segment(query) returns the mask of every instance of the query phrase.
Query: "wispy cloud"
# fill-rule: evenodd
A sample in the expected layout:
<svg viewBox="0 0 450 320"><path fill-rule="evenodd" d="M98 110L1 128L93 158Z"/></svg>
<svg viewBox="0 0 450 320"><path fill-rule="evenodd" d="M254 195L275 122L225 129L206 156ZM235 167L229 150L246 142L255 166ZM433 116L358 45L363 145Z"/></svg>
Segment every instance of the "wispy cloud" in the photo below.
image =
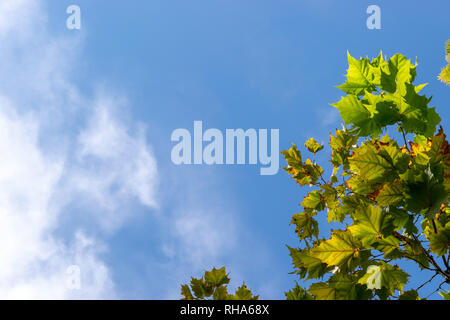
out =
<svg viewBox="0 0 450 320"><path fill-rule="evenodd" d="M100 257L104 247L102 239L84 233L78 225L62 235L58 233L59 224L67 215L75 214L69 207L75 202L91 223L97 223L109 230L117 228L129 212L127 203L136 202L150 208L156 207L155 188L157 181L156 161L146 141L144 128L127 124L114 115L115 103L109 100L110 95L106 94L93 101L79 94L75 86L68 77L73 56L71 50L78 39L55 39L45 32L45 16L40 1L24 0L5 0L0 3L0 58L3 62L0 68L0 147L2 154L0 164L0 298L42 299L87 298L111 298L116 296L110 270ZM67 285L67 268L72 265L80 266L81 273L81 290L72 290Z"/></svg>
<svg viewBox="0 0 450 320"><path fill-rule="evenodd" d="M252 246L242 234L251 238L251 230L244 229L234 205L215 176L208 176L196 170L175 170L169 165L158 164L152 147L146 137L146 127L126 115L131 106L125 99L104 87L95 91L93 97L81 94L71 77L79 60L79 53L82 39L77 36L54 37L46 29L46 17L42 0L2 0L0 4L0 61L8 61L0 64L0 195L0 298L42 299L99 298L125 298L116 287L114 269L104 258L111 248L107 241L135 215L136 208L152 212L144 219L158 232L158 239L150 245L150 252L140 253L146 256L145 267L152 271L150 280L143 274L141 280L151 282L155 288L150 289L146 298L179 298L179 284L210 267L227 265L234 274L233 280L239 282L249 273L240 266L239 259L250 251ZM67 287L67 268L72 265L80 266L81 273L81 290L72 290ZM269 257L265 254L259 262L266 263ZM92 83L87 85L96 89L97 84ZM270 280L266 285L272 288Z"/></svg>
<svg viewBox="0 0 450 320"><path fill-rule="evenodd" d="M114 104L105 97L97 101L86 128L77 136L75 160L70 171L68 172L66 188L71 192L77 192L89 207L97 206L103 209L100 221L104 227L113 228L116 224L120 225L121 219L125 218L127 210L123 210L123 204L132 201L140 203L149 208L157 208L156 191L158 180L158 176L156 160L146 140L144 127L138 127L135 134L129 134L130 129L113 116ZM123 211L123 214L117 215L117 211Z"/></svg>
<svg viewBox="0 0 450 320"><path fill-rule="evenodd" d="M59 217L65 213L54 206L52 200L58 190L57 186L63 175L64 167L64 159L59 154L44 152L39 146L39 122L32 116L18 116L3 98L0 103L0 150L4 156L0 157L0 264L0 298L66 298L78 296L78 292L69 290L66 284L67 277L66 270L71 265L78 265L83 272L83 297L90 298L113 295L112 287L107 268L97 257L98 251L96 241L88 238L78 231L74 233L69 245L51 234L55 231Z"/></svg>

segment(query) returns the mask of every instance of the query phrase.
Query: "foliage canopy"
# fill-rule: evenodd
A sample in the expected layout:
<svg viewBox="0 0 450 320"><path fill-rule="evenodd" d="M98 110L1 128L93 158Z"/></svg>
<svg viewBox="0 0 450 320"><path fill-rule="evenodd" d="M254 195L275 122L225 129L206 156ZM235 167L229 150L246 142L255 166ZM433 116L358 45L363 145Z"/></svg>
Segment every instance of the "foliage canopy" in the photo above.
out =
<svg viewBox="0 0 450 320"><path fill-rule="evenodd" d="M442 128L436 129L441 120L434 107L429 106L431 98L420 93L426 84L414 85L417 66L401 54L397 54L387 59L381 52L378 57L355 59L348 53L348 69L345 82L339 87L346 95L331 105L339 110L345 126L330 136L332 175L326 180L325 170L313 160L304 157L296 145L282 152L288 164L284 168L300 186L308 186L312 188L301 203L303 212L294 214L291 221L300 240L300 248L288 247L296 273L300 279L318 279L307 290L298 285L286 294L288 300L360 299L419 299L419 291L422 286L408 291L403 290L411 276L398 266L399 261L408 260L414 263L419 270L428 270L434 273L433 278L440 277L440 285L436 288L446 300L450 298L450 291L445 292L443 286L450 284L450 208L448 204L450 189L450 147ZM210 281L206 272L203 280L192 279L191 286L196 298L206 297L205 291L214 298L256 298L249 291L242 295L238 291L249 289L240 287L235 295L228 295L221 285L229 282L224 269L217 270L213 269L213 273L220 272L219 280ZM316 217L324 213L330 223L336 222L344 227L339 230L333 230L329 239L321 238ZM305 148L314 155L325 148L312 138L305 143ZM185 300L194 298L186 285L181 288ZM399 132L393 135L386 134L391 126ZM446 76L441 74L440 79L448 84ZM401 142L396 141L394 136L399 136ZM407 141L407 137L411 137L414 141Z"/></svg>

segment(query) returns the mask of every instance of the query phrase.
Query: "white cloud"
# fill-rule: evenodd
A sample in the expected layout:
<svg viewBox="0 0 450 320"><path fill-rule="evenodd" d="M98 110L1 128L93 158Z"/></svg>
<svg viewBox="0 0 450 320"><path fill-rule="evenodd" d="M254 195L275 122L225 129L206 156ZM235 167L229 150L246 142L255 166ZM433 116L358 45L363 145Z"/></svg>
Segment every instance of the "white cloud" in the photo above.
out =
<svg viewBox="0 0 450 320"><path fill-rule="evenodd" d="M3 0L0 4L0 36L4 37L8 35L12 30L17 30L21 31L25 29L29 29L31 24L33 23L35 19L40 19L40 15L34 15L32 11L36 11L39 5L39 1L21 0ZM19 35L21 37L29 35L22 32L20 32Z"/></svg>
<svg viewBox="0 0 450 320"><path fill-rule="evenodd" d="M99 159L98 167L93 171L88 172L83 176L89 179L88 183L99 188L101 190L90 190L97 194L102 193L107 195L100 198L115 198L118 192L125 194L130 193L138 198L142 204L153 208L157 205L155 199L155 189L157 182L157 171L155 159L147 144L145 136L145 132L142 127L135 138L127 133L127 128L110 114L107 106L102 102L100 102L86 130L81 133L78 140L80 149L79 158L82 163L88 161L92 157ZM108 185L116 184L120 186L116 193L112 195L108 193Z"/></svg>
<svg viewBox="0 0 450 320"><path fill-rule="evenodd" d="M158 167L151 148L146 140L145 128L125 119L118 109L126 109L128 104L106 90L99 90L95 99L81 95L70 78L74 73L72 67L78 65L77 54L81 40L71 33L69 38L55 38L46 31L46 20L41 0L1 0L0 5L0 61L8 61L0 65L0 298L43 299L64 299L77 298L88 299L121 297L116 291L113 279L113 269L104 262L103 255L109 249L105 232L113 233L130 218L136 205L151 209L159 209L161 202L165 205L165 216L157 215L152 221L162 234L154 249L161 249L167 262L154 261L149 267L160 273L153 273L151 281L168 281L157 285L155 292L163 291L164 297L178 298L179 284L213 266L219 267L227 261L233 261L240 239L239 221L232 206L214 177L180 175L165 168L164 181L166 188L163 200L158 199ZM72 290L67 287L67 267L78 264L81 271L81 290ZM233 268L233 275L239 275L239 269ZM84 221L76 220L80 214Z"/></svg>
<svg viewBox="0 0 450 320"><path fill-rule="evenodd" d="M338 126L340 118L339 111L335 108L334 108L330 106L328 107L319 107L315 110L316 116L318 120L322 126L332 126L330 125Z"/></svg>
<svg viewBox="0 0 450 320"><path fill-rule="evenodd" d="M78 231L73 229L72 243L68 245L54 235L59 219L66 214L67 206L53 200L63 197L70 203L76 201L86 201L88 205L82 207L96 219L101 218L100 222L105 228L117 227L128 212L122 207L134 196L145 206L155 206L154 189L157 174L155 161L145 141L143 131L136 139L127 134L125 127L110 116L106 110L97 110L98 115L79 136L79 159L72 160L59 150L54 152L44 151L39 145L39 121L37 115L29 114L20 116L9 106L5 99L0 99L0 182L0 271L0 298L97 298L114 297L113 287L108 268L97 256L101 241L89 240ZM68 290L66 268L73 264L81 267L82 287L80 291ZM108 150L96 147L97 143L110 146ZM122 206L119 213L115 206L119 201ZM105 206L110 210L103 210Z"/></svg>
<svg viewBox="0 0 450 320"><path fill-rule="evenodd" d="M45 16L39 0L1 0L0 5L0 132L0 276L0 298L41 299L92 298L111 298L116 297L110 269L101 259L104 246L102 240L85 234L75 226L61 235L58 231L60 221L72 213L69 206L74 203L85 203L78 209L85 211L91 224L99 220L101 225L109 229L118 227L128 213L127 206L134 200L146 207L156 207L155 188L157 181L156 161L145 139L145 129L126 124L113 114L114 104L103 96L92 103L86 98L81 96L69 79L74 49L78 43L77 39L55 39L45 32ZM79 265L81 273L81 290L73 290L67 287L67 268L72 265ZM97 211L108 213L103 216Z"/></svg>
<svg viewBox="0 0 450 320"><path fill-rule="evenodd" d="M144 128L140 127L134 135L128 132L129 128L119 121L112 113L115 105L106 97L101 97L95 103L93 112L89 117L88 125L78 136L76 144L76 160L68 174L66 187L69 193L77 192L80 196L76 199L82 199L88 207L97 206L102 209L101 215L97 215L103 227L107 229L113 229L121 223L127 216L127 211L120 207L128 201L134 201L150 208L157 208L156 193L158 181L157 165L154 155L146 141Z"/></svg>
<svg viewBox="0 0 450 320"><path fill-rule="evenodd" d="M0 101L0 163L0 275L0 298L68 298L76 296L78 292L68 289L66 285L66 268L71 265L79 265L84 275L82 293L87 298L113 295L112 286L106 266L96 258L96 242L88 242L79 232L74 238L73 244L67 245L51 234L56 228L59 215L65 213L54 209L51 201L57 191L58 183L63 175L64 162L60 155L43 152L39 147L39 123L31 113L20 117L3 97Z"/></svg>
<svg viewBox="0 0 450 320"><path fill-rule="evenodd" d="M179 241L183 243L182 248L184 252L180 252L183 256L185 263L189 263L195 269L202 269L216 261L223 255L228 253L236 244L235 227L230 216L226 216L224 211L218 210L212 210L210 209L206 212L199 208L197 210L189 211L184 210L176 217L173 230L174 234Z"/></svg>

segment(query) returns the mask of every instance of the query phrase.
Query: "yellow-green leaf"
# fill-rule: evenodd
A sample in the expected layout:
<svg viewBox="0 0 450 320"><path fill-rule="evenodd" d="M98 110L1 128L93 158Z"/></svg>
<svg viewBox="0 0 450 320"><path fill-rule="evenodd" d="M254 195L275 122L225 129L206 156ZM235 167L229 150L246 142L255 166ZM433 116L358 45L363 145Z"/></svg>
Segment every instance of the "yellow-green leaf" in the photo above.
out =
<svg viewBox="0 0 450 320"><path fill-rule="evenodd" d="M307 149L309 151L314 154L323 149L325 147L319 143L312 138L310 138L310 139L306 141L305 146Z"/></svg>
<svg viewBox="0 0 450 320"><path fill-rule="evenodd" d="M381 289L384 287L388 290L391 295L397 290L402 291L405 284L407 283L409 275L401 270L397 266L393 266L383 262L378 265L372 265L367 268L367 272L365 274L358 282L362 284L366 284L369 289Z"/></svg>
<svg viewBox="0 0 450 320"><path fill-rule="evenodd" d="M329 266L337 266L342 270L353 269L359 261L360 253L363 247L361 242L353 236L349 230L345 231L335 230L329 240L321 242L319 246L312 248L310 252L311 256L318 259Z"/></svg>

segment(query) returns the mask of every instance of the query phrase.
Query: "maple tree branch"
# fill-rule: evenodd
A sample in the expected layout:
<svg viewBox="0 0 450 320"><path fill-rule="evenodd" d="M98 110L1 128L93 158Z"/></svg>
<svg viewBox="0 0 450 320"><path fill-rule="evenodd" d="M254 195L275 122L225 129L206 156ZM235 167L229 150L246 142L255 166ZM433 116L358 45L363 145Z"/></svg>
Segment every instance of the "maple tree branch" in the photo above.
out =
<svg viewBox="0 0 450 320"><path fill-rule="evenodd" d="M450 283L450 275L443 271L439 265L437 264L432 255L430 255L428 251L423 248L421 244L418 240L416 235L412 235L413 237L419 244L424 253L427 257L427 258L432 264L436 269L436 273L437 272L443 276L445 280L444 282L446 282Z"/></svg>
<svg viewBox="0 0 450 320"><path fill-rule="evenodd" d="M445 271L450 272L450 267L448 262L448 258L447 261L444 256L442 256L442 260L444 264L447 269L447 270Z"/></svg>
<svg viewBox="0 0 450 320"><path fill-rule="evenodd" d="M419 261L415 259L411 256L409 256L405 254L405 256L406 258L414 261L419 264L422 268L427 270L437 272L437 271L438 270L434 269L427 267L424 265Z"/></svg>
<svg viewBox="0 0 450 320"><path fill-rule="evenodd" d="M420 290L423 287L427 284L431 282L439 273L436 272L432 277L417 288L416 291Z"/></svg>
<svg viewBox="0 0 450 320"><path fill-rule="evenodd" d="M438 231L437 233L437 228L435 222L435 220L433 219L431 220L433 227L434 231L437 235Z"/></svg>
<svg viewBox="0 0 450 320"><path fill-rule="evenodd" d="M426 299L427 299L432 295L439 291L442 287L443 284L447 282L446 281L442 281L444 282L440 283L439 287L425 298Z"/></svg>
<svg viewBox="0 0 450 320"><path fill-rule="evenodd" d="M446 268L446 271L450 271L450 269L449 265L444 256L441 257L444 264ZM438 233L437 228L435 223L435 219L430 220L432 221L433 228L435 233L437 234Z"/></svg>
<svg viewBox="0 0 450 320"><path fill-rule="evenodd" d="M404 130L400 125L399 127L401 130L403 138L405 143L405 147L407 148L408 152L410 152L410 150L407 143L406 136Z"/></svg>

